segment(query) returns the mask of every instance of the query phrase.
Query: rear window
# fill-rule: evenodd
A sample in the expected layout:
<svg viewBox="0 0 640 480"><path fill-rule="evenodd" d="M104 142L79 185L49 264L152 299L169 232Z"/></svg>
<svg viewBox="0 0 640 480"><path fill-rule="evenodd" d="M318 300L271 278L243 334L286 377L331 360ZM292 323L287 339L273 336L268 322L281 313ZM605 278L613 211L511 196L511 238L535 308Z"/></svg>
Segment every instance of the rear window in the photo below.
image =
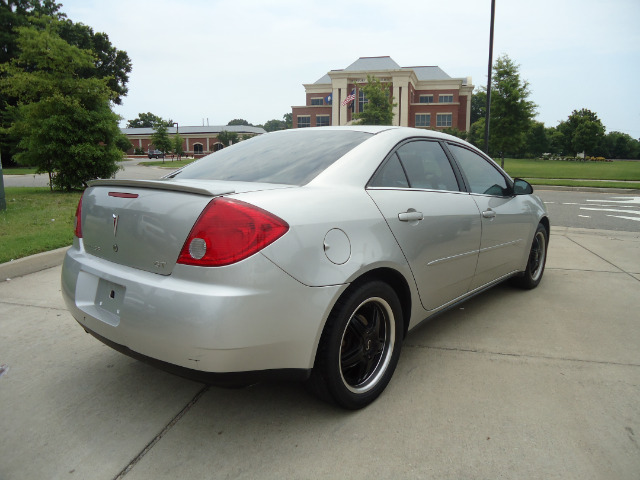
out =
<svg viewBox="0 0 640 480"><path fill-rule="evenodd" d="M182 179L204 179L272 183L294 185L303 185L307 183L345 154L369 138L373 134L356 131L316 130L297 130L284 133L264 134L223 149L208 156L178 172L174 177Z"/></svg>

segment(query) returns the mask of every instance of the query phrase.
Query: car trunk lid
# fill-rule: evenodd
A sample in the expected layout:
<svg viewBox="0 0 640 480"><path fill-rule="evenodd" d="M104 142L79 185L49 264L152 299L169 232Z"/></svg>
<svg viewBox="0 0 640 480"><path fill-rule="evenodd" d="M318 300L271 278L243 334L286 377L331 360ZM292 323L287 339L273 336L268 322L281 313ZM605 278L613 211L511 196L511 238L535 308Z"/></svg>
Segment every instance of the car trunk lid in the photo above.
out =
<svg viewBox="0 0 640 480"><path fill-rule="evenodd" d="M163 275L171 274L186 238L201 212L214 197L249 191L280 188L286 187L281 185L238 182L224 182L189 180L161 180L157 181L137 180L99 180L91 182L83 197L82 204L82 233L84 246L87 253L106 260L130 267Z"/></svg>

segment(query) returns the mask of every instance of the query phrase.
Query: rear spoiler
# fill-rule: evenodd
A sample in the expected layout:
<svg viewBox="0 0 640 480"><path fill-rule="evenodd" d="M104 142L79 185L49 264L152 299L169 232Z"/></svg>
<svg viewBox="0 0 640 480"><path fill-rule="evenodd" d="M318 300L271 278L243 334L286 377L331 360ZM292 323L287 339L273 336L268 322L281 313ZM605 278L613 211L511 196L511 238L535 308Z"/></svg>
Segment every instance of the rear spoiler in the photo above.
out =
<svg viewBox="0 0 640 480"><path fill-rule="evenodd" d="M123 187L146 188L160 190L165 190L181 192L209 196L218 196L235 193L235 189L228 189L211 187L211 188L196 187L187 183L182 183L178 181L146 180L128 180L106 179L88 181L88 186L106 186Z"/></svg>

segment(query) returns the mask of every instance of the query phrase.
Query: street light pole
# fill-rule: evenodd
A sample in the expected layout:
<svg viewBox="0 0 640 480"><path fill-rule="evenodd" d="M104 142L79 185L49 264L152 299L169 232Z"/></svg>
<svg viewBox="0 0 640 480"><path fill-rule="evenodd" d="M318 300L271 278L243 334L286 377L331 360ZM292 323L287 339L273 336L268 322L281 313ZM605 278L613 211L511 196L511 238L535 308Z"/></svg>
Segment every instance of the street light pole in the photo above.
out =
<svg viewBox="0 0 640 480"><path fill-rule="evenodd" d="M174 122L173 124L176 128L176 137L180 136L179 135L179 126L178 122ZM176 152L178 159L179 162L181 158L181 157L180 153ZM182 150L181 146L180 145L180 150Z"/></svg>
<svg viewBox="0 0 640 480"><path fill-rule="evenodd" d="M492 64L494 30L495 8L495 0L491 0L491 12L490 35L488 70L487 95L485 125L485 152L488 156L489 152L490 111L491 97Z"/></svg>

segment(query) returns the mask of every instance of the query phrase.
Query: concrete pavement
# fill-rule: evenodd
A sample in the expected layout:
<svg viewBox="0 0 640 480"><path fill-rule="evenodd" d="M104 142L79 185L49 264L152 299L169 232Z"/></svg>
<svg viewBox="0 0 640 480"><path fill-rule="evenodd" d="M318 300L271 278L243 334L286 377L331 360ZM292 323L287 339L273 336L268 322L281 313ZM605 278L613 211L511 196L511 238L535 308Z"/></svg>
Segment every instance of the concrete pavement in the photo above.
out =
<svg viewBox="0 0 640 480"><path fill-rule="evenodd" d="M318 401L297 384L265 384L238 390L218 389L175 377L119 354L86 335L67 312L60 295L59 266L0 283L0 381L0 479L67 479L283 478L586 479L639 479L640 473L640 237L637 233L553 228L547 267L542 283L536 290L524 292L503 284L408 334L396 374L384 394L366 410L347 413Z"/></svg>

